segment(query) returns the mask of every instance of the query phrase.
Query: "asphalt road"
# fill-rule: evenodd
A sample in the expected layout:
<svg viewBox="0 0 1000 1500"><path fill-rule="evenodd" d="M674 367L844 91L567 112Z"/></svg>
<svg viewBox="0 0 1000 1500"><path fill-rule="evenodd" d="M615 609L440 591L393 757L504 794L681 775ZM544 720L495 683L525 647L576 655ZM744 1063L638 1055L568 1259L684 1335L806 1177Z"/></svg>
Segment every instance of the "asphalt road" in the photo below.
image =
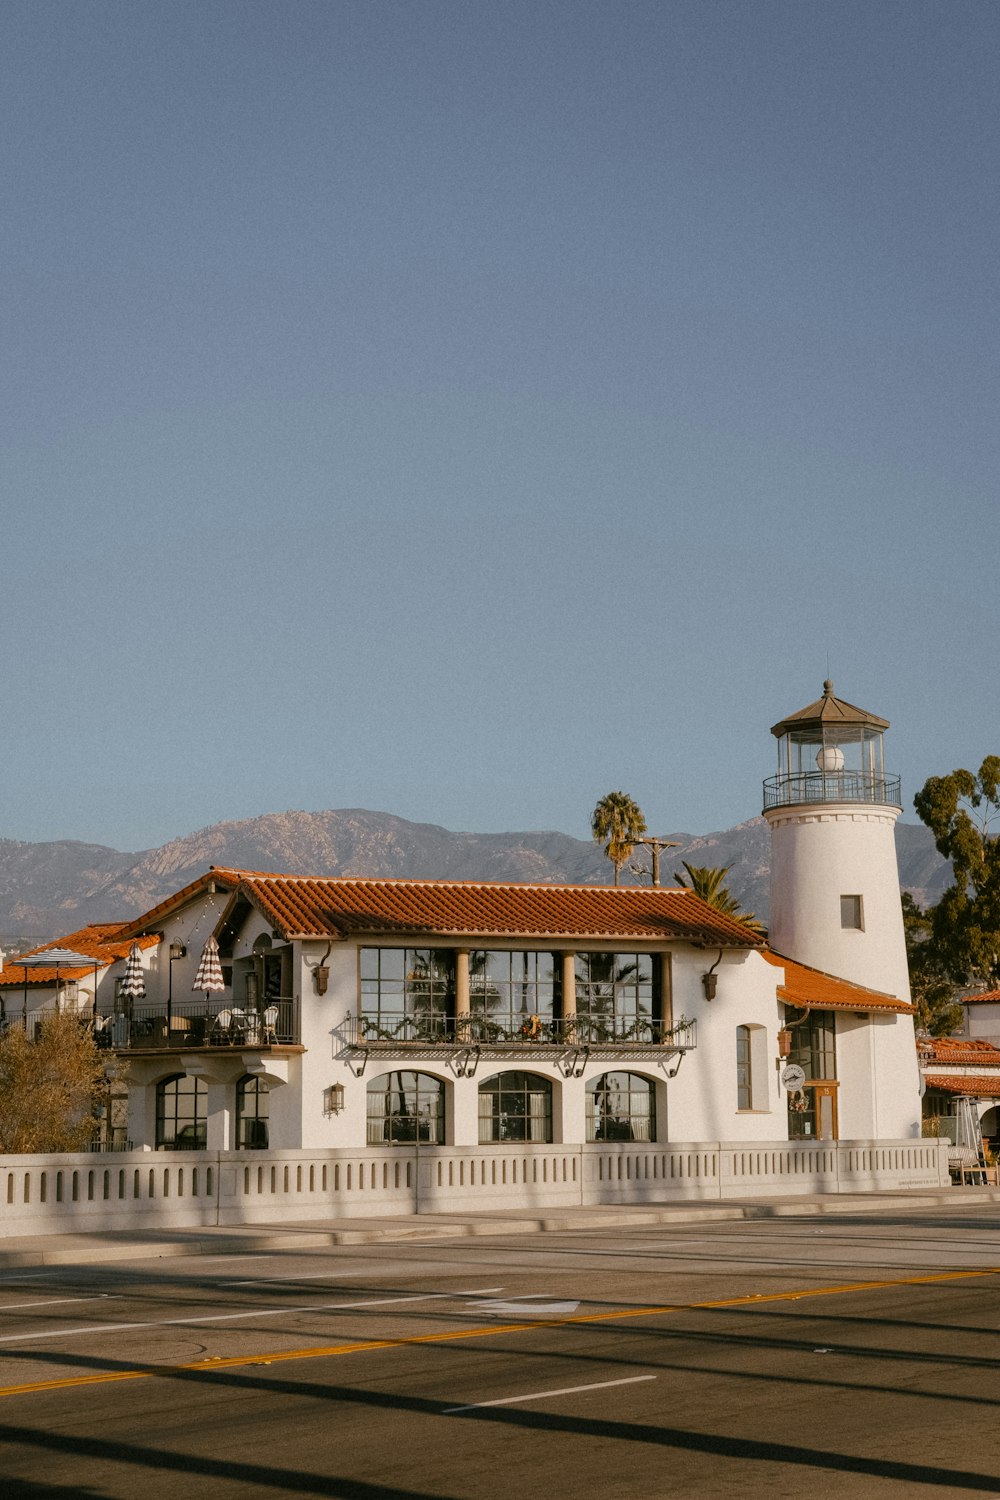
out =
<svg viewBox="0 0 1000 1500"><path fill-rule="evenodd" d="M986 1207L822 1220L814 1218L352 1248L10 1271L0 1281L0 1495L4 1497L199 1497L329 1495L379 1500L532 1497L841 1497L1000 1495L998 1328L1000 1324L1000 1211Z"/></svg>

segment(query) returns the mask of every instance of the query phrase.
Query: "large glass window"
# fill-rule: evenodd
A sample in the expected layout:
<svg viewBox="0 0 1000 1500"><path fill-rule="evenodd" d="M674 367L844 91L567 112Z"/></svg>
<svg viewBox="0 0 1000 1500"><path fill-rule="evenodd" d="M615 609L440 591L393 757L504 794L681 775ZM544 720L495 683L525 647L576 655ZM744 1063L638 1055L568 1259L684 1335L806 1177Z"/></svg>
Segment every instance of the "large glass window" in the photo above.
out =
<svg viewBox="0 0 1000 1500"><path fill-rule="evenodd" d="M552 1141L552 1086L549 1080L531 1073L511 1071L499 1074L484 1080L479 1087L479 1141L483 1143L511 1141L545 1143Z"/></svg>
<svg viewBox="0 0 1000 1500"><path fill-rule="evenodd" d="M164 1080L156 1087L156 1149L205 1149L207 1141L207 1086L202 1079L182 1074Z"/></svg>
<svg viewBox="0 0 1000 1500"><path fill-rule="evenodd" d="M591 1141L634 1141L647 1142L656 1140L655 1109L655 1086L652 1081L634 1073L618 1071L604 1074L588 1083L586 1093L586 1140Z"/></svg>
<svg viewBox="0 0 1000 1500"><path fill-rule="evenodd" d="M473 1019L473 1032L488 1040L494 1034L498 1036L538 1035L538 1027L552 1022L555 1006L559 960L552 952L478 950L470 954L470 1008Z"/></svg>
<svg viewBox="0 0 1000 1500"><path fill-rule="evenodd" d="M367 1140L369 1144L414 1143L443 1144L445 1092L442 1081L426 1073L409 1070L395 1070L373 1078L367 1085Z"/></svg>
<svg viewBox="0 0 1000 1500"><path fill-rule="evenodd" d="M807 1081L836 1080L835 1016L832 1011L813 1010L800 1024L789 1025L792 1041L788 1062L802 1066Z"/></svg>
<svg viewBox="0 0 1000 1500"><path fill-rule="evenodd" d="M828 1138L835 1133L835 1121L824 1120L822 1113L824 1098L828 1101L826 1108L831 1109L832 1092L817 1090L816 1083L836 1081L835 1017L833 1011L811 1011L801 1024L791 1024L792 1046L787 1062L801 1066L805 1075L805 1086L788 1094L788 1113L789 1135L791 1139Z"/></svg>
<svg viewBox="0 0 1000 1500"><path fill-rule="evenodd" d="M658 1000L657 990L658 967L655 956L650 954L603 952L577 953L575 960L576 1007L578 1032L583 1039L600 1040L610 1039L637 1040L651 1039Z"/></svg>
<svg viewBox="0 0 1000 1500"><path fill-rule="evenodd" d="M404 948L362 948L360 955L360 1006L365 1034L385 1040L434 1040L448 1033L454 1013L454 953L448 950Z"/></svg>
<svg viewBox="0 0 1000 1500"><path fill-rule="evenodd" d="M246 1075L238 1081L236 1097L237 1149L267 1149L269 1145L269 1087L267 1082L257 1077Z"/></svg>

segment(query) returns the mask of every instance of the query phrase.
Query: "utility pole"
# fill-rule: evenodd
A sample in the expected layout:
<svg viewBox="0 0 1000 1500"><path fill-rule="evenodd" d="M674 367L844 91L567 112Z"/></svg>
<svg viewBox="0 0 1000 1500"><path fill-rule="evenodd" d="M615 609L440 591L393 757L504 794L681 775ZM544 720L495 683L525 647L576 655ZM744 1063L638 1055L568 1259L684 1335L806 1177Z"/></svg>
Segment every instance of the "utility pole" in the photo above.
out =
<svg viewBox="0 0 1000 1500"><path fill-rule="evenodd" d="M652 883L654 887L659 886L660 882L659 875L659 858L660 850L669 847L681 847L680 841L673 841L662 838L648 837L638 837L632 841L636 844L650 846L652 851Z"/></svg>

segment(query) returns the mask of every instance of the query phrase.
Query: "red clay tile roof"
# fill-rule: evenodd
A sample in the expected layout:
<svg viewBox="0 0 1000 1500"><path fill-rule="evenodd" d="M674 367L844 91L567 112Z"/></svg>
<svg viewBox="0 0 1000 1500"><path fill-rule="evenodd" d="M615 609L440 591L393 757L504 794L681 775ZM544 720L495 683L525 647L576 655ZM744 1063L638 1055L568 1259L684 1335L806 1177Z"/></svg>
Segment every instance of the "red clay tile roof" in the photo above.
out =
<svg viewBox="0 0 1000 1500"><path fill-rule="evenodd" d="M1000 1066L1000 1049L991 1043L978 1039L950 1038L922 1038L918 1044L918 1051L925 1066L931 1066L935 1063L971 1066Z"/></svg>
<svg viewBox="0 0 1000 1500"><path fill-rule="evenodd" d="M981 1097L1000 1098L1000 1076L993 1078L982 1076L940 1075L925 1074L927 1091L933 1091Z"/></svg>
<svg viewBox="0 0 1000 1500"><path fill-rule="evenodd" d="M1000 989L961 997L960 1003L964 1005L971 1004L995 1004L1000 1003Z"/></svg>
<svg viewBox="0 0 1000 1500"><path fill-rule="evenodd" d="M778 999L798 1007L906 1014L914 1014L916 1009L912 1005L893 996L869 989L793 961L771 951L765 951L762 955L770 964L785 969L784 982L777 986Z"/></svg>
<svg viewBox="0 0 1000 1500"><path fill-rule="evenodd" d="M127 957L133 938L122 938L127 924L117 923L93 924L60 938L49 941L28 951L33 954L57 947L94 957L98 967L104 967ZM16 957L5 957L3 970L0 974L0 988L24 988L26 972L28 987L50 985L56 982L57 974L59 982L78 980L93 973L93 965L87 968L47 967L26 968L18 966ZM149 935L138 940L140 948L144 950L156 945L159 939L157 935Z"/></svg>
<svg viewBox="0 0 1000 1500"><path fill-rule="evenodd" d="M338 940L360 934L468 937L533 938L655 941L677 937L711 947L760 948L763 941L743 924L713 909L693 893L683 888L578 886L446 881L377 880L280 876L241 872L239 894L252 902L272 925L287 938L331 938ZM218 926L226 927L229 910Z"/></svg>

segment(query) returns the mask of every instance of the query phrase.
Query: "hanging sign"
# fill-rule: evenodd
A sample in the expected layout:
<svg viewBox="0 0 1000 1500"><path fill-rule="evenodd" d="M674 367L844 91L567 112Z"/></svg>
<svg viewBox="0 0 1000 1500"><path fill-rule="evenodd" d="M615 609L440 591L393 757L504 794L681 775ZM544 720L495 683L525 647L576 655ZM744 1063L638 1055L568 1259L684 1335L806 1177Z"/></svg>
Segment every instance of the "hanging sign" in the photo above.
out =
<svg viewBox="0 0 1000 1500"><path fill-rule="evenodd" d="M781 1084L789 1093L800 1089L805 1080L804 1070L798 1065L790 1064L783 1069L780 1075Z"/></svg>

